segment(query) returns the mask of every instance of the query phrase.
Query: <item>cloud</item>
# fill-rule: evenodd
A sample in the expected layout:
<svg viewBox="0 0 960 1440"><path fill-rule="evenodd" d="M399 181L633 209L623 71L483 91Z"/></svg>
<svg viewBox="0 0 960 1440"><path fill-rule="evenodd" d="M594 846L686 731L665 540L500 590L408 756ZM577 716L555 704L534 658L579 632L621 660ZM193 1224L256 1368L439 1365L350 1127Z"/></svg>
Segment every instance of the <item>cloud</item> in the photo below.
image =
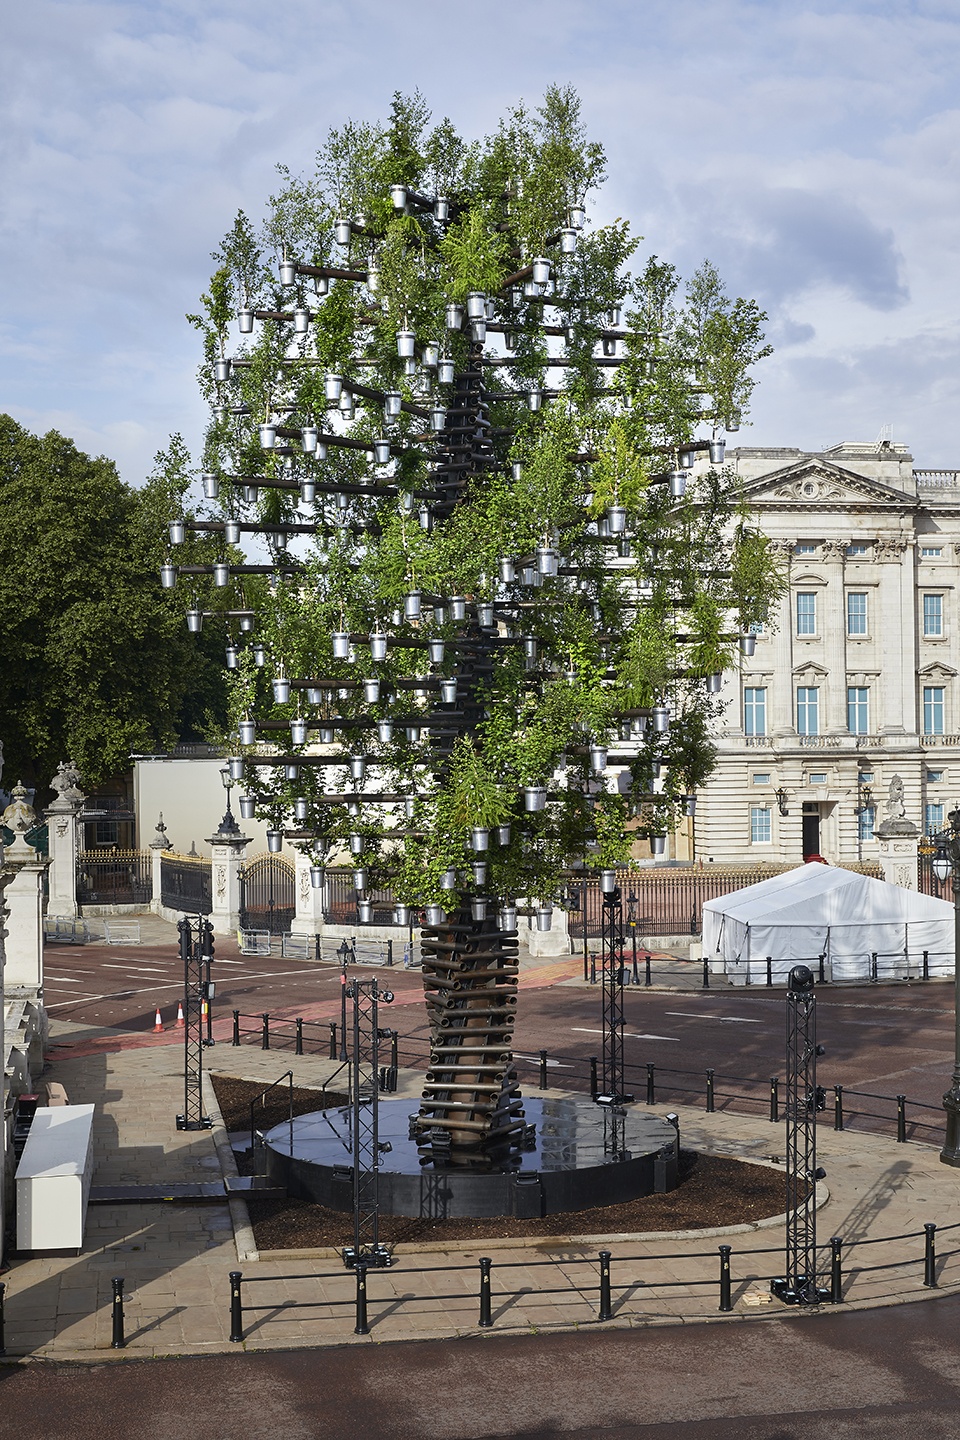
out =
<svg viewBox="0 0 960 1440"><path fill-rule="evenodd" d="M468 136L483 133L520 97L534 104L552 80L579 86L589 127L608 148L611 180L596 205L597 219L630 215L645 247L691 271L705 255L717 262L731 292L758 296L779 352L759 372L753 437L782 444L872 434L891 417L931 463L960 463L951 410L960 325L943 300L960 289L960 216L951 201L960 175L960 114L955 99L960 23L951 0L644 0L527 0L520 6L491 2L480 30L471 12L430 0L290 0L277 12L251 0L32 0L6 16L4 85L0 103L0 276L0 403L24 423L59 424L92 450L113 448L127 478L142 478L170 430L181 430L196 449L204 423L195 383L199 345L184 319L209 277L210 255L241 206L257 216L282 160L295 172L307 168L330 125L384 115L393 90L422 90L437 117L448 113Z"/></svg>

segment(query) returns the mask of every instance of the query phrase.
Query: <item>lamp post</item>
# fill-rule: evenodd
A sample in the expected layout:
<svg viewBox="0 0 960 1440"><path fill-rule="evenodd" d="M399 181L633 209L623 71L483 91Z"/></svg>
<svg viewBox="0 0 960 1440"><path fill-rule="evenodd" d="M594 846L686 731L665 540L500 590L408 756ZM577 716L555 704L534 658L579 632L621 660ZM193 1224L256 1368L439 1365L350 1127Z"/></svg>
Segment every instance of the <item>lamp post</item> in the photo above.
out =
<svg viewBox="0 0 960 1440"><path fill-rule="evenodd" d="M863 815L872 807L873 797L872 787L867 783L865 773L858 770L857 781L858 793L856 813L857 817L858 863L862 862L862 845L864 837L864 831Z"/></svg>
<svg viewBox="0 0 960 1440"><path fill-rule="evenodd" d="M231 791L235 781L233 770L229 764L220 769L220 777L226 793L226 811L220 823L219 834L239 834L239 825L232 811L231 802Z"/></svg>
<svg viewBox="0 0 960 1440"><path fill-rule="evenodd" d="M955 1028L954 1067L950 1088L943 1096L943 1106L946 1113L945 1143L940 1153L940 1162L960 1168L960 809L954 809L948 815L949 829L939 833L933 866L934 872L941 883L951 876L954 900L954 1014Z"/></svg>

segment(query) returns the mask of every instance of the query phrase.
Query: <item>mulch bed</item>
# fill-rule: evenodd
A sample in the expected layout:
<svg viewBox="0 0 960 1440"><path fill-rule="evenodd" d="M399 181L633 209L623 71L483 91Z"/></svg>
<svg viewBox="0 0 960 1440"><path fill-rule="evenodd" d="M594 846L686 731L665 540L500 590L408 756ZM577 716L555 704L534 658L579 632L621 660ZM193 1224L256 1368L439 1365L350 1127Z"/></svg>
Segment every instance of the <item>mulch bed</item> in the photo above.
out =
<svg viewBox="0 0 960 1440"><path fill-rule="evenodd" d="M243 1080L211 1073L211 1079L226 1129L230 1132L248 1131L250 1123L250 1106L267 1088L263 1083ZM290 1092L288 1084L284 1083L271 1089L263 1105L256 1105L255 1120L258 1129L268 1129L288 1119L290 1111ZM347 1094L334 1091L325 1092L294 1086L293 1091L293 1114L297 1116L328 1108L336 1108L348 1104Z"/></svg>
<svg viewBox="0 0 960 1440"><path fill-rule="evenodd" d="M469 1243L486 1238L529 1238L584 1234L620 1234L636 1232L711 1229L760 1220L782 1213L786 1206L784 1173L714 1154L681 1150L679 1186L669 1194L647 1196L620 1204L528 1220L502 1216L482 1219L435 1220L384 1216L380 1218L380 1238L387 1244L445 1241ZM258 1250L340 1247L353 1241L353 1215L332 1211L312 1202L291 1198L281 1201L247 1200ZM216 1075L212 1079L228 1131L248 1128L250 1100L262 1092L262 1085ZM300 1114L346 1103L345 1096L294 1088L294 1114ZM279 1099L270 1101L262 1121L258 1106L258 1125L278 1124L290 1114L286 1090ZM247 1169L239 1156L241 1172Z"/></svg>

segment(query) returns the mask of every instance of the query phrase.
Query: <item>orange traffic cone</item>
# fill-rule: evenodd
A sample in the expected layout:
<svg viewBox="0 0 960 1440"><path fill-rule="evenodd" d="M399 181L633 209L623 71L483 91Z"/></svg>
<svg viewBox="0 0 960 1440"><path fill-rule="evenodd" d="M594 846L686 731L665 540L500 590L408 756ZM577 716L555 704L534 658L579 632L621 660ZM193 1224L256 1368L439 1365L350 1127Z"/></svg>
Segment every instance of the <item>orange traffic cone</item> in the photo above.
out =
<svg viewBox="0 0 960 1440"><path fill-rule="evenodd" d="M164 1027L162 1022L160 1009L157 1006L154 1027L155 1032L162 1032Z"/></svg>
<svg viewBox="0 0 960 1440"><path fill-rule="evenodd" d="M185 1024L183 1005L181 1000L178 1004L178 1010L176 1022L176 1028L184 1028Z"/></svg>

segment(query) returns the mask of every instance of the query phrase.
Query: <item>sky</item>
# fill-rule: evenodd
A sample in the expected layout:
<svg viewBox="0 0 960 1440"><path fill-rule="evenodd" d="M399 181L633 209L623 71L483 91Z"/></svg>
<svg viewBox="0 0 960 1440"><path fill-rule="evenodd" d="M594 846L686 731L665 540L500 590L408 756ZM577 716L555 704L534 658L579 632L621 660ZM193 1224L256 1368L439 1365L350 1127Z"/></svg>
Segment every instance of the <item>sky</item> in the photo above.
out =
<svg viewBox="0 0 960 1440"><path fill-rule="evenodd" d="M197 392L198 336L185 320L213 270L210 256L241 207L256 218L276 182L276 164L307 172L330 126L386 117L392 92L421 90L437 119L447 114L468 138L484 134L520 98L534 104L551 82L577 86L588 130L607 150L610 178L590 209L595 224L623 215L644 238L640 256L656 252L688 274L707 256L719 267L730 292L759 300L776 353L758 368L751 420L739 443L820 449L844 440L870 441L885 433L910 446L918 466L960 468L960 438L953 429L960 399L960 209L956 197L960 162L960 5L951 0L590 0L487 0L483 7L441 0L228 0L5 1L0 122L0 408L33 431L57 428L90 453L111 456L128 482L140 484L173 431L197 451L206 415Z"/></svg>

